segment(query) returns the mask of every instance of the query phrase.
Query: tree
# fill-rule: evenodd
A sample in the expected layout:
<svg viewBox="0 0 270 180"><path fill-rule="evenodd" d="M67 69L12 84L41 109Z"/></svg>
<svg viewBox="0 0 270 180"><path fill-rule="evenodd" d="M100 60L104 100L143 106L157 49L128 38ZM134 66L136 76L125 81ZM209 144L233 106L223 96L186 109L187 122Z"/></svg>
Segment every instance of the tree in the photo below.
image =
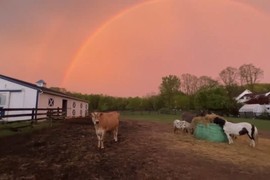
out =
<svg viewBox="0 0 270 180"><path fill-rule="evenodd" d="M231 102L229 97L225 89L221 87L214 87L216 88L204 89L200 90L196 95L194 99L194 103L196 108L199 109L215 110L216 111L222 110L226 110L230 108Z"/></svg>
<svg viewBox="0 0 270 180"><path fill-rule="evenodd" d="M237 80L239 75L238 70L237 68L229 67L226 68L219 73L219 76L223 82L225 86L232 86L237 85Z"/></svg>
<svg viewBox="0 0 270 180"><path fill-rule="evenodd" d="M145 102L144 102L145 104L144 105L146 109L144 110L156 111L163 107L164 105L163 101L162 100L161 96L155 95L150 95L145 97L144 96Z"/></svg>
<svg viewBox="0 0 270 180"><path fill-rule="evenodd" d="M191 95L195 93L198 89L198 78L194 75L193 75L186 73L187 74L182 74L181 77L181 88L182 92L183 92L187 95Z"/></svg>
<svg viewBox="0 0 270 180"><path fill-rule="evenodd" d="M117 108L115 102L115 98L110 96L101 96L99 100L98 109L102 111L107 111L116 110Z"/></svg>
<svg viewBox="0 0 270 180"><path fill-rule="evenodd" d="M180 95L177 95L174 97L175 101L175 108L178 109L185 110L189 110L191 106L190 97L186 95L178 94Z"/></svg>
<svg viewBox="0 0 270 180"><path fill-rule="evenodd" d="M256 67L252 64L245 64L239 67L240 80L241 84L242 85L248 85L253 91L254 85L254 84L258 82L259 80L263 75L263 70L260 70L262 69Z"/></svg>
<svg viewBox="0 0 270 180"><path fill-rule="evenodd" d="M230 97L232 98L235 94L236 91L237 93L238 88L237 86L238 82L237 82L239 75L238 69L236 68L230 67L228 67L226 68L219 73L219 76L224 84L226 89L227 90Z"/></svg>
<svg viewBox="0 0 270 180"><path fill-rule="evenodd" d="M215 87L219 85L218 83L219 82L215 80L208 76L201 76L200 78L199 76L198 83L198 89L209 88Z"/></svg>
<svg viewBox="0 0 270 180"><path fill-rule="evenodd" d="M135 98L128 98L128 103L126 107L127 110L135 111L142 110L142 99L138 97L133 97Z"/></svg>
<svg viewBox="0 0 270 180"><path fill-rule="evenodd" d="M123 98L119 97L117 99L116 97L114 101L116 108L116 110L120 110L121 111L125 110L126 107L128 103L127 98Z"/></svg>
<svg viewBox="0 0 270 180"><path fill-rule="evenodd" d="M89 104L89 110L93 111L98 110L99 104L100 98L101 100L101 95L95 95L91 94L93 95L88 95L87 99Z"/></svg>
<svg viewBox="0 0 270 180"><path fill-rule="evenodd" d="M180 93L180 84L181 84L180 80L177 76L173 75L169 75L169 76L162 77L162 82L160 86L159 87L160 91L160 95L162 96L165 103L167 107L172 108L173 108L173 103L174 105L173 98L174 96Z"/></svg>

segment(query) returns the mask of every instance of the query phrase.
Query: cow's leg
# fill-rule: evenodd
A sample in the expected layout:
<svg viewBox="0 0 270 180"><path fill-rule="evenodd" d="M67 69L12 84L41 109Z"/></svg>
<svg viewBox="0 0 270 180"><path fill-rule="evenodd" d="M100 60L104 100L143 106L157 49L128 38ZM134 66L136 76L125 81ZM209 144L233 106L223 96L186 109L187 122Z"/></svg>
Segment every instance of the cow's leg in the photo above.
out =
<svg viewBox="0 0 270 180"><path fill-rule="evenodd" d="M113 135L114 133L114 139L116 143L118 140L117 135L118 137L118 128L115 129Z"/></svg>
<svg viewBox="0 0 270 180"><path fill-rule="evenodd" d="M98 143L98 148L102 147L101 146L101 136L99 135L97 135Z"/></svg>
<svg viewBox="0 0 270 180"><path fill-rule="evenodd" d="M98 148L99 148L103 149L104 147L103 143L105 131L100 129L98 129L96 135L97 135L98 143Z"/></svg>
<svg viewBox="0 0 270 180"><path fill-rule="evenodd" d="M105 131L102 131L100 141L101 147L99 148L103 149L104 147L104 141Z"/></svg>

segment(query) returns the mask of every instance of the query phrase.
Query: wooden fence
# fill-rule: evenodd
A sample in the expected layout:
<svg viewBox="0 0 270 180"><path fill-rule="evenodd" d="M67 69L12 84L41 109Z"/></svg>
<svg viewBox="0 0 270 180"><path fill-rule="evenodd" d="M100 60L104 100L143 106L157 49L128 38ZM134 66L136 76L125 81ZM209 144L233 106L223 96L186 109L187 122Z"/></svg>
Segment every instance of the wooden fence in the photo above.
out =
<svg viewBox="0 0 270 180"><path fill-rule="evenodd" d="M0 121L4 122L6 121L5 118L20 117L24 117L24 118L23 120L15 120L18 121L25 121L30 120L32 124L33 123L39 121L37 120L46 119L64 119L66 116L66 112L61 108L0 108ZM26 120L25 117L26 117L27 117Z"/></svg>

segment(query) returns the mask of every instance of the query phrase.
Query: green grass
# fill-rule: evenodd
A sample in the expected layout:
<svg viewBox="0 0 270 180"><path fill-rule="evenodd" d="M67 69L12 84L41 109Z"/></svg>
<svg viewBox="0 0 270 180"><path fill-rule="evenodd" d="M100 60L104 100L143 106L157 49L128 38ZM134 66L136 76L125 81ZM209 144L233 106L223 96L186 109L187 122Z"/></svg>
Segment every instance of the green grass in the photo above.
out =
<svg viewBox="0 0 270 180"><path fill-rule="evenodd" d="M164 114L160 114L156 112L150 112L152 113L146 112L121 112L121 119L137 120L148 121L162 122L167 123L172 122L176 119L180 119L181 117L180 115Z"/></svg>
<svg viewBox="0 0 270 180"><path fill-rule="evenodd" d="M181 119L181 115L179 114L174 115L170 114L160 114L156 112L150 112L152 113L146 112L121 112L121 119L136 120L147 121L151 121L167 123L171 123L176 119ZM253 124L260 130L266 130L270 131L270 120L254 119L243 118L239 118L225 117L228 121L235 122L248 122Z"/></svg>
<svg viewBox="0 0 270 180"><path fill-rule="evenodd" d="M29 121L27 122L18 122L10 123L0 124L0 137L10 136L14 135L21 134L31 133L38 130L51 127L51 125L49 121L39 122L38 123L33 125L33 127L30 126L30 122ZM57 125L59 123L53 123L53 126Z"/></svg>

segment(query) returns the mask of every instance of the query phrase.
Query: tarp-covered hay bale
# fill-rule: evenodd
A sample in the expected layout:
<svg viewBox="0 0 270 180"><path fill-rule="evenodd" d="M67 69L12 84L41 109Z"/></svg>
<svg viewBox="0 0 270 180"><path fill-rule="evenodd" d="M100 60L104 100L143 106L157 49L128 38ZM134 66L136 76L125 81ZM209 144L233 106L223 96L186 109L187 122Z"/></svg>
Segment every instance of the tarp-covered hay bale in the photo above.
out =
<svg viewBox="0 0 270 180"><path fill-rule="evenodd" d="M197 124L194 134L194 135L197 139L208 140L206 141L217 142L228 142L227 138L222 128L218 125L214 123L210 123L207 125L199 123L200 124Z"/></svg>
<svg viewBox="0 0 270 180"><path fill-rule="evenodd" d="M213 142L227 142L227 138L222 128L218 125L212 122L217 117L223 118L213 113L212 114L208 114L204 116L200 116L193 118L191 125L194 129L194 135L197 139L201 139Z"/></svg>

